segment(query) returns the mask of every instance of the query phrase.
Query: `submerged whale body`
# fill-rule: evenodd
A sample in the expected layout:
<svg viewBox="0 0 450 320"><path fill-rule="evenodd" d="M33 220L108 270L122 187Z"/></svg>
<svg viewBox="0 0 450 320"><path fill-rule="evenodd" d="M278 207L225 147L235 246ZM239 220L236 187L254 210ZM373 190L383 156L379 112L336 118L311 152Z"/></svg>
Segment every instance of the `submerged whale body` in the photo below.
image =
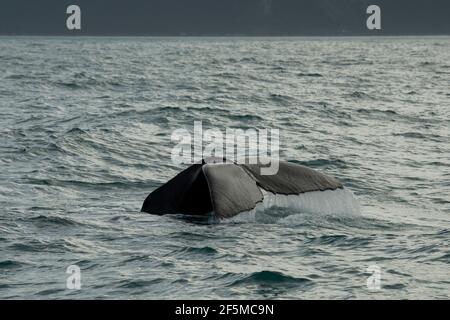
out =
<svg viewBox="0 0 450 320"><path fill-rule="evenodd" d="M317 210L322 212L337 213L348 211L352 213L359 211L359 207L351 192L335 179L315 170L294 163L279 161L279 171L274 175L260 175L261 164L241 164L208 159L187 168L172 179L148 195L142 207L141 211L152 214L160 215L171 214L206 215L212 214L218 218L230 218L242 212L254 210L258 205L269 206L287 206L306 211L312 211Z"/></svg>

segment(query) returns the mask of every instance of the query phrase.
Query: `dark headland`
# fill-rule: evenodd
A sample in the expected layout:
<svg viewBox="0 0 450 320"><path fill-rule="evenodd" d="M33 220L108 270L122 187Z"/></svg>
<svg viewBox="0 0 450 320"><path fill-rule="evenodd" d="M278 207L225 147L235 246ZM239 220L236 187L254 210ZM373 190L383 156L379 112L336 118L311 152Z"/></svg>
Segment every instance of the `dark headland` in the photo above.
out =
<svg viewBox="0 0 450 320"><path fill-rule="evenodd" d="M450 35L450 1L446 0L244 0L64 0L2 0L0 4L0 35L66 35L77 34L81 35L166 36L302 36L366 35L371 34L394 35ZM82 31L69 31L66 27L66 8L73 3L81 7L82 14ZM367 7L373 4L380 6L382 15L382 30L371 30L366 29Z"/></svg>

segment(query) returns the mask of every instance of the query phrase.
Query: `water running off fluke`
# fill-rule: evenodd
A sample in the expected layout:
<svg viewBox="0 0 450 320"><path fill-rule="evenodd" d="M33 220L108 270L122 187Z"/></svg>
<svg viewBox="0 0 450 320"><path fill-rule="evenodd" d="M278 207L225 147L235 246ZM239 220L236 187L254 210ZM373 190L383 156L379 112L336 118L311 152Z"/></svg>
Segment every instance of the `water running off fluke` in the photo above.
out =
<svg viewBox="0 0 450 320"><path fill-rule="evenodd" d="M243 164L219 160L204 160L200 163L191 166L151 193L143 204L142 211L147 213L161 215L167 214L212 215L219 219L233 217L240 213L253 210L257 208L283 207L296 209L302 212L334 214L355 214L360 212L359 205L351 192L335 179L318 171L298 164L282 161L277 162L278 170L275 174L267 175L261 174L264 167L261 163L255 164Z"/></svg>

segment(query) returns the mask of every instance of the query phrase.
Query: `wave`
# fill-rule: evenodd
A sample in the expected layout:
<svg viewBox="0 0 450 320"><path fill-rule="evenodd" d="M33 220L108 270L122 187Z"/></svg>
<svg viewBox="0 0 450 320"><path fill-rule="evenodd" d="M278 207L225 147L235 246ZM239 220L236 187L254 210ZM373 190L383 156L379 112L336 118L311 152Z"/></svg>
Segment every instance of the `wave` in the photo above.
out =
<svg viewBox="0 0 450 320"><path fill-rule="evenodd" d="M314 282L310 279L301 277L295 277L283 274L282 272L263 270L264 271L254 272L239 279L231 283L230 286L255 285L267 285L278 286L276 285L285 286L303 286L310 285Z"/></svg>
<svg viewBox="0 0 450 320"><path fill-rule="evenodd" d="M228 79L241 79L240 75L237 73L226 72L223 72L212 75L215 77L218 77Z"/></svg>
<svg viewBox="0 0 450 320"><path fill-rule="evenodd" d="M78 127L74 127L66 131L66 134L81 135L89 135L89 133L85 130L82 129Z"/></svg>
<svg viewBox="0 0 450 320"><path fill-rule="evenodd" d="M50 81L50 85L62 88L73 90L87 89L91 89L95 87L103 88L114 87L119 87L123 85L118 81L113 80L109 79L102 80L94 78L88 77L83 78L71 79L56 81Z"/></svg>
<svg viewBox="0 0 450 320"><path fill-rule="evenodd" d="M36 225L44 227L45 226L51 225L64 226L82 226L83 224L71 219L65 217L53 216L47 216L41 215L39 216L30 218L29 220L36 224Z"/></svg>
<svg viewBox="0 0 450 320"><path fill-rule="evenodd" d="M0 269L13 269L22 267L23 263L13 260L2 260L4 261L0 261Z"/></svg>
<svg viewBox="0 0 450 320"><path fill-rule="evenodd" d="M171 253L171 256L173 253L180 254L191 254L210 255L214 255L218 253L219 252L215 249L211 247L207 246L203 247L188 247L182 248Z"/></svg>
<svg viewBox="0 0 450 320"><path fill-rule="evenodd" d="M139 288L143 288L158 284L164 281L164 279L160 278L156 278L158 279L146 280L126 280L122 281L120 285L117 287L124 288L135 289Z"/></svg>
<svg viewBox="0 0 450 320"><path fill-rule="evenodd" d="M393 133L393 136L399 136L407 138L419 139L423 139L430 140L437 142L443 141L443 137L440 136L436 134L428 134L417 132L405 132L403 133Z"/></svg>
<svg viewBox="0 0 450 320"><path fill-rule="evenodd" d="M399 115L396 111L388 109L384 110L371 108L372 109L366 109L360 108L356 110L356 112L364 114L377 114L394 115Z"/></svg>
<svg viewBox="0 0 450 320"><path fill-rule="evenodd" d="M323 75L319 73L298 73L297 76L302 77L323 77Z"/></svg>
<svg viewBox="0 0 450 320"><path fill-rule="evenodd" d="M275 102L282 102L286 103L291 101L294 99L290 96L281 94L270 94L270 99Z"/></svg>
<svg viewBox="0 0 450 320"><path fill-rule="evenodd" d="M21 74L10 74L12 75L8 75L4 78L8 79L15 80L27 79L30 79L30 76L29 75Z"/></svg>
<svg viewBox="0 0 450 320"><path fill-rule="evenodd" d="M447 239L450 234L450 229L445 229L441 230L434 235L438 238L442 238Z"/></svg>
<svg viewBox="0 0 450 320"><path fill-rule="evenodd" d="M294 163L298 163L298 164L314 168L331 168L329 167L338 168L347 168L348 166L346 162L340 159L325 159L319 158L321 159L314 159L305 161L291 160L290 161Z"/></svg>
<svg viewBox="0 0 450 320"><path fill-rule="evenodd" d="M354 91L348 96L350 97L360 99L371 99L371 100L375 99L375 98L364 92L358 91Z"/></svg>
<svg viewBox="0 0 450 320"><path fill-rule="evenodd" d="M428 61L424 61L420 63L419 62L419 66L432 66L437 64L434 62Z"/></svg>
<svg viewBox="0 0 450 320"><path fill-rule="evenodd" d="M264 119L258 115L252 114L239 114L241 115L235 114L231 114L231 115L226 116L232 120L236 120L246 122L257 121L261 121Z"/></svg>
<svg viewBox="0 0 450 320"><path fill-rule="evenodd" d="M65 249L64 248L60 243L40 240L35 240L27 241L21 240L23 241L19 243L15 243L9 246L10 249L14 251L23 252L61 252Z"/></svg>
<svg viewBox="0 0 450 320"><path fill-rule="evenodd" d="M79 187L99 189L110 188L128 189L130 188L143 189L147 189L154 188L161 182L157 181L152 182L150 181L135 181L123 179L123 181L103 181L99 182L76 180L48 179L42 178L33 178L29 177L24 179L24 181L29 184L34 185L54 186L67 187L74 186Z"/></svg>
<svg viewBox="0 0 450 320"><path fill-rule="evenodd" d="M431 260L437 261L444 262L448 264L450 264L450 252L448 253L447 253L441 256L434 259Z"/></svg>
<svg viewBox="0 0 450 320"><path fill-rule="evenodd" d="M364 237L355 237L342 234L335 234L333 235L323 235L315 237L308 237L304 244L311 245L328 245L347 249L351 249L364 247L370 244L373 239Z"/></svg>

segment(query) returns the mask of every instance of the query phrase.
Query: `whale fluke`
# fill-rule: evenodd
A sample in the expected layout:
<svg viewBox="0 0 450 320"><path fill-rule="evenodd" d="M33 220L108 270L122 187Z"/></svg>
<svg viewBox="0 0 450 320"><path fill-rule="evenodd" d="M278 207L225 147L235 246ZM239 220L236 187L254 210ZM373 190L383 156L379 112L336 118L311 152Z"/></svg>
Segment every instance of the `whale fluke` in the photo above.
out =
<svg viewBox="0 0 450 320"><path fill-rule="evenodd" d="M265 190L272 193L277 194L292 195L315 191L335 190L339 188L343 188L343 185L333 178L313 169L293 163L279 161L279 169L276 175L260 175L260 165L248 164L242 166L252 175L259 186Z"/></svg>
<svg viewBox="0 0 450 320"><path fill-rule="evenodd" d="M232 162L214 161L203 161L201 163L193 164L166 183L148 195L144 202L141 211L155 215L174 214L207 215L212 213L219 218L227 218L232 217L242 212L254 209L258 203L263 202L265 194L286 195L298 195L312 192L343 189L343 185L335 179L313 169L293 163L283 161L279 161L279 171L274 175L261 175L260 170L263 165L259 164L241 164Z"/></svg>

